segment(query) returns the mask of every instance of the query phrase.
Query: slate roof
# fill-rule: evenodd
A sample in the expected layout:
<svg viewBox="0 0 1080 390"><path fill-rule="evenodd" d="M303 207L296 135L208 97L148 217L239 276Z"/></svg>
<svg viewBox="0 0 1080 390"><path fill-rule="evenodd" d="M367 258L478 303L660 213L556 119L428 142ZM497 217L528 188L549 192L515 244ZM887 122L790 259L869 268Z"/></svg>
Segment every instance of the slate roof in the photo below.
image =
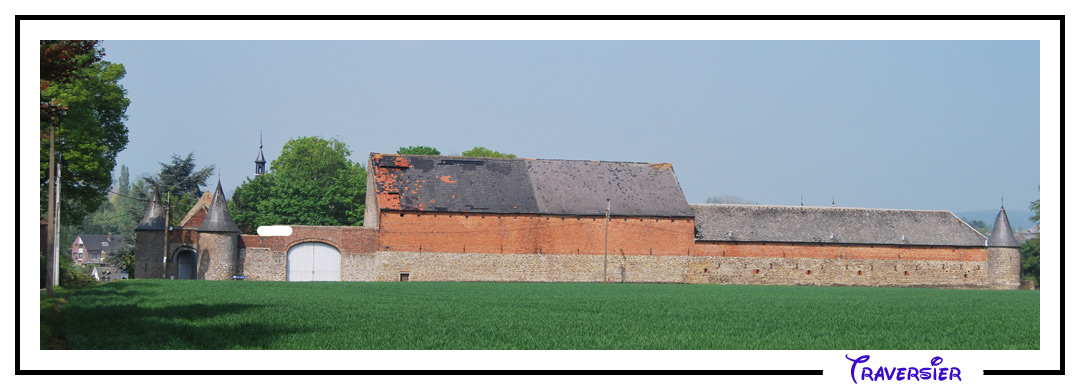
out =
<svg viewBox="0 0 1080 390"><path fill-rule="evenodd" d="M380 210L510 213L570 215L603 215L610 197L612 216L693 217L670 164L560 160L513 159L442 156L423 156L380 154L372 153L370 160Z"/></svg>
<svg viewBox="0 0 1080 390"><path fill-rule="evenodd" d="M240 230L232 219L228 211L226 201L222 189L221 184L219 179L212 201L203 223L195 230L199 232L223 232L238 233Z"/></svg>
<svg viewBox="0 0 1080 390"><path fill-rule="evenodd" d="M110 235L93 235L83 234L78 236L78 238L82 238L83 246L87 251L103 251L107 253L112 252L116 247L120 245L117 237ZM107 243L107 245L103 245L103 243Z"/></svg>
<svg viewBox="0 0 1080 390"><path fill-rule="evenodd" d="M165 213L162 205L160 193L158 192L157 188L155 188L150 202L147 207L147 210L144 217L134 230L151 230L164 231L165 227Z"/></svg>
<svg viewBox="0 0 1080 390"><path fill-rule="evenodd" d="M705 241L750 242L781 242L859 244L970 246L986 246L986 238L950 212L942 211L900 210L822 207L694 204L690 206L695 214L695 239Z"/></svg>
<svg viewBox="0 0 1080 390"><path fill-rule="evenodd" d="M987 246L992 247L1020 247L1021 243L1017 239L1013 233L1007 216L1003 207L1002 207L997 217L992 231L987 242Z"/></svg>

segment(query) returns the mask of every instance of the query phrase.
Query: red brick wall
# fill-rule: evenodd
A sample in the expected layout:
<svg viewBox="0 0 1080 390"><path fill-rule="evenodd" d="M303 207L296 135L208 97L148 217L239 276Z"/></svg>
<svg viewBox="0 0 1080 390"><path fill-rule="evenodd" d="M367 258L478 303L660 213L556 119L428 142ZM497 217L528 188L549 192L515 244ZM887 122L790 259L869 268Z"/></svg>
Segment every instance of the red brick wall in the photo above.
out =
<svg viewBox="0 0 1080 390"><path fill-rule="evenodd" d="M513 253L518 254L538 253L559 254L603 254L605 217L590 217L489 214L471 213L448 213L383 211L380 215L379 251L421 252ZM693 218L638 218L612 217L609 227L608 240L609 253L631 255L687 255L693 246Z"/></svg>
<svg viewBox="0 0 1080 390"><path fill-rule="evenodd" d="M377 250L400 252L510 253L517 254L539 253L560 254L604 254L604 217L594 217L478 214L381 211ZM693 238L693 218L639 218L611 217L608 235L609 253L624 255L675 255L780 258L915 260L970 261L986 261L986 248L934 247L882 245L695 242Z"/></svg>
<svg viewBox="0 0 1080 390"><path fill-rule="evenodd" d="M823 244L774 243L740 243L718 242L700 242L695 247L695 256L752 257L800 258L833 259L858 259L903 260L981 261L986 260L986 249L974 247L949 247L881 245Z"/></svg>
<svg viewBox="0 0 1080 390"><path fill-rule="evenodd" d="M198 233L193 228L189 229L181 227L174 227L172 231L169 232L169 242L175 244L188 244L194 246L198 244Z"/></svg>
<svg viewBox="0 0 1080 390"><path fill-rule="evenodd" d="M297 243L314 241L327 243L336 247L343 253L374 253L377 248L377 231L369 228L346 226L292 226L292 236L274 236L240 235L240 248L267 248L277 252L285 252L290 247Z"/></svg>

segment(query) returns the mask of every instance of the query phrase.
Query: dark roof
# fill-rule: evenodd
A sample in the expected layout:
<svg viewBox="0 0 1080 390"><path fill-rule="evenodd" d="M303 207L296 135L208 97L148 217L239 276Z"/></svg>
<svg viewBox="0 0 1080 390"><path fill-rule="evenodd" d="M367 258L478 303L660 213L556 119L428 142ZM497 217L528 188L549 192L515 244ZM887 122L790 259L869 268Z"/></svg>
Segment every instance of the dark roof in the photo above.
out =
<svg viewBox="0 0 1080 390"><path fill-rule="evenodd" d="M119 245L119 240L117 236L109 235L96 235L82 234L77 237L82 239L84 248L88 251L100 251L111 252Z"/></svg>
<svg viewBox="0 0 1080 390"><path fill-rule="evenodd" d="M621 162L519 159L372 154L370 161L381 210L554 214L561 215L603 215L610 198L612 215L637 216L689 217L693 215L687 203L670 164L656 164Z"/></svg>
<svg viewBox="0 0 1080 390"><path fill-rule="evenodd" d="M1013 233L1004 208L1002 207L997 217L992 231L987 242L987 246L994 247L1020 247L1021 245Z"/></svg>
<svg viewBox="0 0 1080 390"><path fill-rule="evenodd" d="M957 246L985 246L986 238L950 212L943 211L900 210L823 207L696 204L689 206L694 210L696 239L706 241L829 243L848 244L932 245Z"/></svg>
<svg viewBox="0 0 1080 390"><path fill-rule="evenodd" d="M155 186L151 200L148 205L144 217L134 230L151 230L164 231L165 227L165 214L160 194Z"/></svg>
<svg viewBox="0 0 1080 390"><path fill-rule="evenodd" d="M219 179L208 211L202 224L195 230L199 232L229 232L238 233L240 230L232 219L228 211L226 201L222 189L221 184Z"/></svg>

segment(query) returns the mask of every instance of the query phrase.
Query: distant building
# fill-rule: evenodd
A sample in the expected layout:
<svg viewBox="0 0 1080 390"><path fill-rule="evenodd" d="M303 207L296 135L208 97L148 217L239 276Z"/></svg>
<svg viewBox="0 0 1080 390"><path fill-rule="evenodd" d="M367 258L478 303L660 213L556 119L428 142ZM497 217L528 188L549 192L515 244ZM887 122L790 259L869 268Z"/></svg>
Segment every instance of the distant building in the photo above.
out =
<svg viewBox="0 0 1080 390"><path fill-rule="evenodd" d="M84 234L76 237L71 246L71 257L76 265L93 264L105 264L111 257L111 253L120 245L118 237L111 234L103 235L96 235Z"/></svg>

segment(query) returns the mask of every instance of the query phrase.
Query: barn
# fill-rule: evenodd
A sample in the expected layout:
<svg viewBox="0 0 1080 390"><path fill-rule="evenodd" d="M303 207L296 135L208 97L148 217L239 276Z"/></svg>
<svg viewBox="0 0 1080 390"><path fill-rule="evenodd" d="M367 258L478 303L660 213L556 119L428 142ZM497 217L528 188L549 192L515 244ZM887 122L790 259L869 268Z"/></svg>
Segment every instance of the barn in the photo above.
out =
<svg viewBox="0 0 1080 390"><path fill-rule="evenodd" d="M688 205L671 164L574 160L508 159L443 156L416 156L372 153L369 157L365 227L289 226L285 235L242 235L231 222L219 182L200 227L174 240L187 240L187 252L196 254L195 270L183 271L178 260L152 261L162 257L162 246L147 245L137 258L147 277L176 277L183 273L201 279L227 279L309 281L474 281L696 283L958 287L963 288L1017 288L1019 284L1019 254L1003 209L989 240L948 211L896 210L797 206ZM153 229L164 228L149 222L141 237L153 243ZM154 221L155 205L150 205L145 221ZM176 260L182 245L169 255Z"/></svg>

